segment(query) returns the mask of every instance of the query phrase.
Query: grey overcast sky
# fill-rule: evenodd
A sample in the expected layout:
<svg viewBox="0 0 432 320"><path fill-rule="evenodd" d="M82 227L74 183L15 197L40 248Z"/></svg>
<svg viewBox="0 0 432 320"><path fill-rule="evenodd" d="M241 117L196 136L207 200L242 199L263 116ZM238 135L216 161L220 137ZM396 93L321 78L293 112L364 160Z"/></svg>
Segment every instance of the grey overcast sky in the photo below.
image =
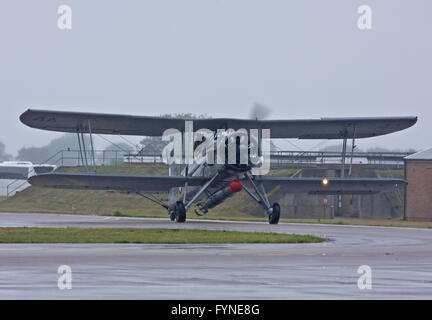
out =
<svg viewBox="0 0 432 320"><path fill-rule="evenodd" d="M430 140L432 113L431 63L432 53L432 1L428 0L200 0L61 0L1 0L0 5L0 140L6 144L7 151L14 154L21 146L40 146L61 134L28 128L19 122L18 116L28 108L34 108L150 115L179 112L206 113L214 117L246 117L254 100L272 106L273 112L270 119L313 118L336 116L392 116L415 115L420 118L415 127L392 135L359 141L359 147L379 146L395 148L421 148L432 147ZM62 3L72 7L72 30L60 30L57 26L57 9ZM364 3L372 7L372 30L361 30L357 28L358 7ZM304 149L318 142L294 142Z"/></svg>

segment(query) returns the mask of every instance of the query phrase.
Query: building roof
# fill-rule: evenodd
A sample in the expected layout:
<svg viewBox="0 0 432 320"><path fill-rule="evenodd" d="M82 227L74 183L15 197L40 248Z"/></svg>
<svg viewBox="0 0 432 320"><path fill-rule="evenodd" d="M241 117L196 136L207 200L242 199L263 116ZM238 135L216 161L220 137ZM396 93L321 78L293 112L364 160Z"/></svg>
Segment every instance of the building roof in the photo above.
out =
<svg viewBox="0 0 432 320"><path fill-rule="evenodd" d="M413 154L406 157L404 158L407 160L431 160L432 162L432 148L431 148Z"/></svg>

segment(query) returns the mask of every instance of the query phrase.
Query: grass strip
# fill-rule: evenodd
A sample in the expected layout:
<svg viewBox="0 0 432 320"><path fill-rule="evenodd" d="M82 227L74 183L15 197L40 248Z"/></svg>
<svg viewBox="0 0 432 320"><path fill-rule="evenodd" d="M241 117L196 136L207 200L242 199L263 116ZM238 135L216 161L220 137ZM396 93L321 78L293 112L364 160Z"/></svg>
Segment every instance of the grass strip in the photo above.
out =
<svg viewBox="0 0 432 320"><path fill-rule="evenodd" d="M285 234L275 233L248 232L207 230L185 229L172 229L152 228L154 229L136 228L0 228L0 243L138 243L161 244L191 244L214 243L218 244L229 243L310 243L323 242L325 239L310 235Z"/></svg>

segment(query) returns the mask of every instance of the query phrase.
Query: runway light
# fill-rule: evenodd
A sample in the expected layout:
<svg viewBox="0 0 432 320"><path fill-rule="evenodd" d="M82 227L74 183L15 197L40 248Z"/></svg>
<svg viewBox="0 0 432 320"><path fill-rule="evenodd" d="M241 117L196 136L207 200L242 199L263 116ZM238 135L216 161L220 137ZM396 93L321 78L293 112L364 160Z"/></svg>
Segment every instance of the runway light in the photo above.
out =
<svg viewBox="0 0 432 320"><path fill-rule="evenodd" d="M329 182L329 181L325 176L323 180L322 179L322 184L325 186L327 186Z"/></svg>

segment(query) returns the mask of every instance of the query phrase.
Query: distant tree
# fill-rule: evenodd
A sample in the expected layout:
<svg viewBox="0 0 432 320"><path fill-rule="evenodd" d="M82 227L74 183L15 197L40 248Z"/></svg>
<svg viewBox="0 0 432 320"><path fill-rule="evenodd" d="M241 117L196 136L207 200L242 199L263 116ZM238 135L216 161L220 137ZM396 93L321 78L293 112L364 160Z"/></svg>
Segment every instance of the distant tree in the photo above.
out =
<svg viewBox="0 0 432 320"><path fill-rule="evenodd" d="M105 148L104 151L108 152L109 151L118 151L123 153L121 154L125 154L132 153L135 151L133 147L126 143L121 142L117 143L112 143Z"/></svg>
<svg viewBox="0 0 432 320"><path fill-rule="evenodd" d="M6 153L5 149L5 145L1 142L0 143L0 161L7 161L12 160L13 157L10 154Z"/></svg>
<svg viewBox="0 0 432 320"><path fill-rule="evenodd" d="M168 142L162 141L162 138L160 136L152 137L149 136L140 141L141 149L138 153L143 154L160 155ZM205 114L196 116L191 113L176 113L174 114L164 114L160 116L163 118L177 118L198 119L204 119L210 117Z"/></svg>
<svg viewBox="0 0 432 320"><path fill-rule="evenodd" d="M43 163L47 161L51 157L61 150L78 150L79 148L77 137L75 134L69 134L69 133L61 136L50 141L47 145L40 147L30 147L28 148L24 147L18 150L17 160L26 161L30 161L36 164ZM88 151L90 148L90 143L88 135L85 140ZM76 161L73 162L76 164Z"/></svg>
<svg viewBox="0 0 432 320"><path fill-rule="evenodd" d="M124 155L132 153L135 153L135 149L130 145L126 143L120 142L118 143L112 143L105 148L103 154L104 155L99 154L98 157L100 161L98 161L102 164L107 164L116 165L123 164L124 160Z"/></svg>
<svg viewBox="0 0 432 320"><path fill-rule="evenodd" d="M139 154L141 154L160 155L162 152L164 147L166 146L167 142L163 141L161 137L159 136L155 136L157 137L145 137L140 143L142 148L139 152Z"/></svg>

